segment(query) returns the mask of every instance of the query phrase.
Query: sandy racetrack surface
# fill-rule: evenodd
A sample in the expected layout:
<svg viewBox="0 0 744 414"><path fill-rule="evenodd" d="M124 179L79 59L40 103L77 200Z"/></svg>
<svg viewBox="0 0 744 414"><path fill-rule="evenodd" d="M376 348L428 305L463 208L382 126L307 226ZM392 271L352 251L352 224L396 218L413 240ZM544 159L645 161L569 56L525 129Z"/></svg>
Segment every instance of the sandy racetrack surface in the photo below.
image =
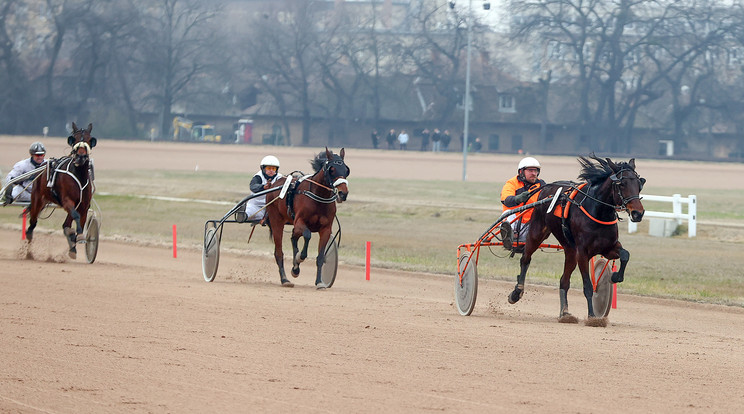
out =
<svg viewBox="0 0 744 414"><path fill-rule="evenodd" d="M307 261L294 289L280 288L274 261L263 257L222 253L218 276L212 284L201 280L201 251L182 249L174 260L169 249L103 240L95 264L65 259L66 246L61 235L38 233L30 251L25 251L17 230L0 230L0 412L49 413L158 412L329 412L333 413L426 412L739 412L744 405L744 309L620 295L606 328L557 323L558 288L528 286L524 299L514 306L505 300L514 283L481 280L475 314L461 318L453 306L453 277L373 269L367 282L363 268L341 265L334 288L317 292L312 285L313 260ZM568 295L574 313L583 320L587 307L577 288ZM359 176L374 168L357 159L352 167ZM96 156L96 168L105 169L107 157L102 149Z"/></svg>

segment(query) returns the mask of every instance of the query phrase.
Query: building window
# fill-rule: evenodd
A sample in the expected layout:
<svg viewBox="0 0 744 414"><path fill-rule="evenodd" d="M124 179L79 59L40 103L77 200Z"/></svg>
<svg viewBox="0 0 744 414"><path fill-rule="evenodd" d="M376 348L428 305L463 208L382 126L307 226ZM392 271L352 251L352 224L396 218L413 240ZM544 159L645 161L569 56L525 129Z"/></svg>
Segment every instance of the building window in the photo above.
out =
<svg viewBox="0 0 744 414"><path fill-rule="evenodd" d="M499 135L497 134L490 134L488 140L488 150L491 151L498 151L499 149Z"/></svg>
<svg viewBox="0 0 744 414"><path fill-rule="evenodd" d="M516 112L515 105L515 101L513 95L504 94L499 96L499 112L510 113Z"/></svg>
<svg viewBox="0 0 744 414"><path fill-rule="evenodd" d="M517 152L521 150L523 150L523 136L519 134L516 134L512 136L512 150Z"/></svg>

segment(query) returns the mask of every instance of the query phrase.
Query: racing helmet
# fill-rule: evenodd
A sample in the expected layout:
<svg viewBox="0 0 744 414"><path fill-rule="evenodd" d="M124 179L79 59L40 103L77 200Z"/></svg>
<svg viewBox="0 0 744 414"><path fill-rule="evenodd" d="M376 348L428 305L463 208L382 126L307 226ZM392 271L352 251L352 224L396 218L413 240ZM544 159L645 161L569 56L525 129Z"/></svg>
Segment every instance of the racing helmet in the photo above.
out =
<svg viewBox="0 0 744 414"><path fill-rule="evenodd" d="M276 156L270 155L266 155L261 161L261 162L260 166L262 170L265 166L275 166L278 170L280 166L280 163Z"/></svg>
<svg viewBox="0 0 744 414"><path fill-rule="evenodd" d="M28 152L32 155L42 155L46 153L46 150L44 146L41 142L34 142L30 147Z"/></svg>
<svg viewBox="0 0 744 414"><path fill-rule="evenodd" d="M525 168L537 168L539 172L541 167L540 164L537 159L536 159L532 157L525 157L519 162L518 167L518 171L520 171L524 169Z"/></svg>

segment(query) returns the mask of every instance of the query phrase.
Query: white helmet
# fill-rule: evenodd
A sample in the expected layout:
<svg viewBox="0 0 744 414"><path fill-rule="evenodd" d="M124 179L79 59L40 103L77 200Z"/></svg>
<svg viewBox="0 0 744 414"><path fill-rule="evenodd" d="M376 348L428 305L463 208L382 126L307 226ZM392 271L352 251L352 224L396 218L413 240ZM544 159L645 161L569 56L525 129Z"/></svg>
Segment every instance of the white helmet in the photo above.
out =
<svg viewBox="0 0 744 414"><path fill-rule="evenodd" d="M518 167L518 171L520 171L525 168L536 168L540 169L541 168L540 164L537 159L536 159L532 157L525 157L519 162Z"/></svg>
<svg viewBox="0 0 744 414"><path fill-rule="evenodd" d="M45 154L46 150L44 146L41 142L34 142L30 147L28 152L32 155L39 154L37 155Z"/></svg>
<svg viewBox="0 0 744 414"><path fill-rule="evenodd" d="M277 167L277 170L280 166L280 163L276 156L270 155L268 155L263 158L260 165L261 167L262 168L266 166L273 166Z"/></svg>

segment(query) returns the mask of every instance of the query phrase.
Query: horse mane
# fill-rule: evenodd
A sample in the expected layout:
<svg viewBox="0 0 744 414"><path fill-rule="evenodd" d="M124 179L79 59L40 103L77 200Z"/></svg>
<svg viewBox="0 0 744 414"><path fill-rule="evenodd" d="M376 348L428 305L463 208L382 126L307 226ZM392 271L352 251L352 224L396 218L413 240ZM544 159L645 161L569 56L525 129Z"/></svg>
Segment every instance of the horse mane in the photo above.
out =
<svg viewBox="0 0 744 414"><path fill-rule="evenodd" d="M610 166L608 161L600 158L593 154L586 156L581 156L577 159L581 165L581 171L578 178L588 182L591 184L597 184L602 182L615 172ZM632 169L627 162L620 162L615 164L621 167L625 167Z"/></svg>
<svg viewBox="0 0 744 414"><path fill-rule="evenodd" d="M324 164L327 160L326 152L324 151L320 151L311 161L310 159L310 163L315 173L319 172L322 168ZM331 152L332 156L335 157L336 155Z"/></svg>

